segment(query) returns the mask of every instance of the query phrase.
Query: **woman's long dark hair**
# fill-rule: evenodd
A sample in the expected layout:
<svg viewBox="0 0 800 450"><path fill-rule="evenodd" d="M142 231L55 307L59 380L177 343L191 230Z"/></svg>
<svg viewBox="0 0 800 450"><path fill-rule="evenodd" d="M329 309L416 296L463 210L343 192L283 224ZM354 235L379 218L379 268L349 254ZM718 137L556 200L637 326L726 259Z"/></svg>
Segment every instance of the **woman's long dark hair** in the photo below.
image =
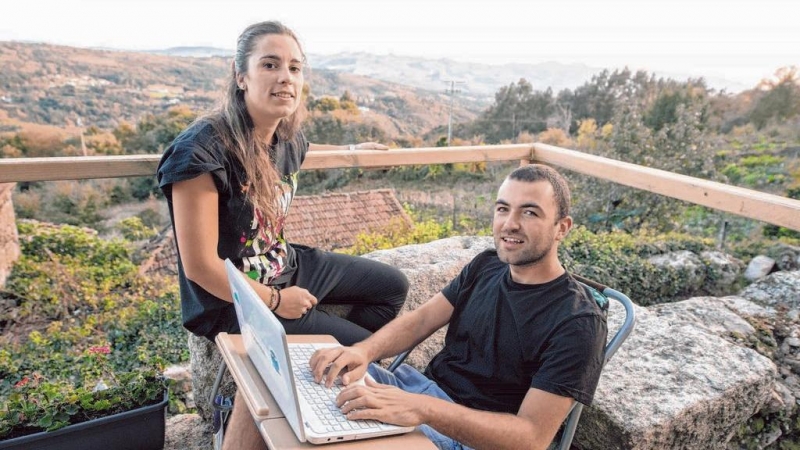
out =
<svg viewBox="0 0 800 450"><path fill-rule="evenodd" d="M224 147L234 155L243 166L247 182L247 195L256 208L270 224L275 224L278 212L278 200L280 193L276 186L280 180L280 176L269 154L270 143L259 142L256 138L253 122L247 110L244 96L245 92L238 87L237 74L245 74L248 69L247 61L260 37L273 34L289 36L294 39L302 53L302 48L296 35L287 27L277 21L268 21L254 24L246 28L238 38L236 52L224 95L219 108L204 119L212 123ZM275 132L272 142L294 140L307 113L303 99L301 99L296 111L290 116L281 120ZM302 92L304 86L299 86L298 93Z"/></svg>

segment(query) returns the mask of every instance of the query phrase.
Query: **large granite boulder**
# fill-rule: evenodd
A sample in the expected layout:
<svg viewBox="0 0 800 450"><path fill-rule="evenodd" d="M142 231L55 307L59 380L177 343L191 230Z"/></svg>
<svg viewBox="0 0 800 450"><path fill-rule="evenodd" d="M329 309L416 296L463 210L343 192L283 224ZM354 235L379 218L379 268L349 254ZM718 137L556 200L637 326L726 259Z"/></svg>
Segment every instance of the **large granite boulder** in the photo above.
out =
<svg viewBox="0 0 800 450"><path fill-rule="evenodd" d="M771 256L776 262L776 267L778 270L791 271L800 269L800 247L791 245L781 242L769 249L768 256Z"/></svg>
<svg viewBox="0 0 800 450"><path fill-rule="evenodd" d="M690 295L699 292L714 295L725 295L730 293L744 267L743 262L732 256L718 251L704 251L698 255L692 251L685 250L664 253L650 257L648 261L655 266L675 271L679 274L683 284L678 292Z"/></svg>
<svg viewBox="0 0 800 450"><path fill-rule="evenodd" d="M212 437L211 422L203 420L201 416L197 414L180 414L168 418L165 426L166 428L164 450L207 450L212 448Z"/></svg>
<svg viewBox="0 0 800 450"><path fill-rule="evenodd" d="M754 281L764 277L773 271L776 264L776 260L764 255L758 255L750 261L745 272L744 277L749 281Z"/></svg>
<svg viewBox="0 0 800 450"><path fill-rule="evenodd" d="M585 410L576 434L576 446L588 449L721 449L733 437L741 424L762 408L771 397L775 367L769 359L748 348L740 347L719 336L731 333L752 333L754 328L728 308L725 302L709 305L706 299L691 299L681 302L661 305L648 309L636 307L637 327L604 370L596 394L594 406ZM625 312L613 301L609 313L609 329L615 329Z"/></svg>
<svg viewBox="0 0 800 450"><path fill-rule="evenodd" d="M208 421L212 418L213 412L210 398L218 371L223 362L222 357L215 344L205 338L188 333L188 347L190 354L190 368L192 376L193 398L199 414L204 420ZM235 383L229 371L226 371L218 393L233 398L236 390Z"/></svg>
<svg viewBox="0 0 800 450"><path fill-rule="evenodd" d="M780 305L791 310L797 310L800 305L800 271L778 271L751 284L741 291L740 296L752 301L763 306L772 307Z"/></svg>
<svg viewBox="0 0 800 450"><path fill-rule="evenodd" d="M698 255L688 250L684 250L656 255L648 258L648 261L655 266L660 268L669 267L675 270L680 274L684 284L680 292L695 292L700 289L704 282L706 277L706 270L705 266Z"/></svg>
<svg viewBox="0 0 800 450"><path fill-rule="evenodd" d="M706 275L702 290L707 294L716 295L725 295L733 292L731 289L735 284L745 266L742 261L728 254L717 251L704 251L700 253L700 258L706 267Z"/></svg>

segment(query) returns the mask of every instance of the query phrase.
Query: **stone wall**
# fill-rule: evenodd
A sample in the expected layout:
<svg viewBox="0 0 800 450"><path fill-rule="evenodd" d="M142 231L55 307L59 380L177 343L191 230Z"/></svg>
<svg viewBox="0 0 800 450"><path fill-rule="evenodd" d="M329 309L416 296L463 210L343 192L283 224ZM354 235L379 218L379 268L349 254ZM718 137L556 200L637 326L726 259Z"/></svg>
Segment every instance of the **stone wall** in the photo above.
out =
<svg viewBox="0 0 800 450"><path fill-rule="evenodd" d="M8 277L12 264L19 258L20 254L19 240L16 227L14 211L12 201L12 194L16 183L7 183L5 184L0 184L0 287L4 286L6 278Z"/></svg>

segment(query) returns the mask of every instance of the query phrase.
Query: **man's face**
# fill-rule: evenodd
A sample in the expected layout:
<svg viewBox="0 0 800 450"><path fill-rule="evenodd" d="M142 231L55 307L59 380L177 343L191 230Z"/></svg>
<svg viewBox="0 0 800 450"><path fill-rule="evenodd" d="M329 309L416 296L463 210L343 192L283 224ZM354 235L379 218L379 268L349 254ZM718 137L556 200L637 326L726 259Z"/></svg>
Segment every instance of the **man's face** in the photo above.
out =
<svg viewBox="0 0 800 450"><path fill-rule="evenodd" d="M558 220L558 211L552 186L546 181L529 182L506 179L500 187L494 209L493 228L493 235L499 259L508 264L518 266L533 266L555 250L555 244L564 237L570 226L563 222L568 219Z"/></svg>

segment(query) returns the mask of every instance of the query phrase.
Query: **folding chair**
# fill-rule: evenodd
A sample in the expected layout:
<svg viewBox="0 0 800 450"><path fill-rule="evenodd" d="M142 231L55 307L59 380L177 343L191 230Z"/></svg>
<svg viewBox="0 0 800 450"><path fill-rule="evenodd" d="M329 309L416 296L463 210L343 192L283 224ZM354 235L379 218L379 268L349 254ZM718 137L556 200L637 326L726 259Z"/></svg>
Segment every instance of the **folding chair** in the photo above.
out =
<svg viewBox="0 0 800 450"><path fill-rule="evenodd" d="M604 364L608 362L632 331L635 324L635 314L632 301L624 294L604 285L573 274L574 278L585 285L601 294L601 298L612 299L621 303L625 310L625 317L624 322L608 342L605 348ZM574 402L565 422L559 443L556 447L550 447L559 450L569 450L584 406L578 402ZM407 357L411 350L407 350L396 357L387 369L393 371L397 369Z"/></svg>

